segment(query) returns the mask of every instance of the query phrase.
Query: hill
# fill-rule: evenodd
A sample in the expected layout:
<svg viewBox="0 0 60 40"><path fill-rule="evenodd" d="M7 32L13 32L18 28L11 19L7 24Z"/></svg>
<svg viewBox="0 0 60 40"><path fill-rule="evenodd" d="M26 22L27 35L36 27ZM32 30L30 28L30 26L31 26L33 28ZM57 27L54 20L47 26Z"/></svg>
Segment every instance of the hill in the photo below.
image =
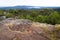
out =
<svg viewBox="0 0 60 40"><path fill-rule="evenodd" d="M0 10L4 10L15 9L22 9L26 10L29 9L27 10L38 9L43 9L47 8L56 10L60 10L60 7L49 7L37 6L12 6L10 7L0 7Z"/></svg>

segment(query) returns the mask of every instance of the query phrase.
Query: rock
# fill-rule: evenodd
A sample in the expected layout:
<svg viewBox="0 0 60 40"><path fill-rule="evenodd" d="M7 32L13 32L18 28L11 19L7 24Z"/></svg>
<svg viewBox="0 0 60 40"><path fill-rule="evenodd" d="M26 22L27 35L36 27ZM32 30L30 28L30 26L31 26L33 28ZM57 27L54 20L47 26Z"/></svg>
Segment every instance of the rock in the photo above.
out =
<svg viewBox="0 0 60 40"><path fill-rule="evenodd" d="M26 19L14 19L14 18L8 18L8 19L6 19L0 22L0 40L59 40L59 38L56 37L60 37L59 35L60 35L60 28L59 28L59 31L58 28L56 29L57 25L50 25L50 24L46 24L46 23L38 23L38 22L32 22L32 21ZM55 30L57 30L56 32ZM57 33L55 34L55 33ZM59 26L60 27L60 26ZM57 36L56 36L57 35Z"/></svg>
<svg viewBox="0 0 60 40"><path fill-rule="evenodd" d="M8 27L5 25L0 23L0 40L11 40L14 36L14 35L9 28L10 27Z"/></svg>
<svg viewBox="0 0 60 40"><path fill-rule="evenodd" d="M9 26L10 29L16 31L25 31L25 29L29 29L27 28L31 27L32 22L30 20L24 19L15 19L9 18L11 19L7 19L3 21L2 22L2 23L8 26Z"/></svg>
<svg viewBox="0 0 60 40"><path fill-rule="evenodd" d="M5 18L6 20L6 16L0 16L0 21L4 20Z"/></svg>

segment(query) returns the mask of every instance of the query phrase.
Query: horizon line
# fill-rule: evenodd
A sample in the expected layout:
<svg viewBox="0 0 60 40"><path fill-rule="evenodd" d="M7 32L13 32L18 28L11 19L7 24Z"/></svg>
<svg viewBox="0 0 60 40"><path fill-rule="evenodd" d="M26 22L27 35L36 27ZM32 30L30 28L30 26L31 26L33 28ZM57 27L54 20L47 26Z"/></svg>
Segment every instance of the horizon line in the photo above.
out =
<svg viewBox="0 0 60 40"><path fill-rule="evenodd" d="M21 6L33 6L35 5L15 5L13 6L0 6L1 7L10 7ZM36 7L60 7L60 6L35 6Z"/></svg>

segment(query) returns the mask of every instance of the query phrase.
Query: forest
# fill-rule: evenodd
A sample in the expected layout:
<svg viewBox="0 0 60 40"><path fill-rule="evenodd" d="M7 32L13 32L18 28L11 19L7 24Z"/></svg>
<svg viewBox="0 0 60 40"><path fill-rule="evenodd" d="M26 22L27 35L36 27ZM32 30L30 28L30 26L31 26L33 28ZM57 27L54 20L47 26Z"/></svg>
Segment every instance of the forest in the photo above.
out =
<svg viewBox="0 0 60 40"><path fill-rule="evenodd" d="M55 25L56 24L60 24L60 12L59 11L47 8L43 9L42 9L40 10L41 9L28 10L19 9L18 11L18 9L14 10L15 9L5 10L0 10L0 16L6 16L6 18L13 18L24 19L28 19L35 22L46 23Z"/></svg>

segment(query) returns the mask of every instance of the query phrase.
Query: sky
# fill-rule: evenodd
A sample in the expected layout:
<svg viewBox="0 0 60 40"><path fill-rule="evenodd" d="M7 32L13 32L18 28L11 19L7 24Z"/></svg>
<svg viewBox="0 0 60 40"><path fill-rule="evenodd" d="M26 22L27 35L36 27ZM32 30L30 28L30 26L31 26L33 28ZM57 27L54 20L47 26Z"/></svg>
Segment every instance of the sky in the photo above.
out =
<svg viewBox="0 0 60 40"><path fill-rule="evenodd" d="M19 6L17 5L21 6L20 5L33 6L53 6L58 7L56 6L60 7L60 0L0 0L0 7L9 6Z"/></svg>

